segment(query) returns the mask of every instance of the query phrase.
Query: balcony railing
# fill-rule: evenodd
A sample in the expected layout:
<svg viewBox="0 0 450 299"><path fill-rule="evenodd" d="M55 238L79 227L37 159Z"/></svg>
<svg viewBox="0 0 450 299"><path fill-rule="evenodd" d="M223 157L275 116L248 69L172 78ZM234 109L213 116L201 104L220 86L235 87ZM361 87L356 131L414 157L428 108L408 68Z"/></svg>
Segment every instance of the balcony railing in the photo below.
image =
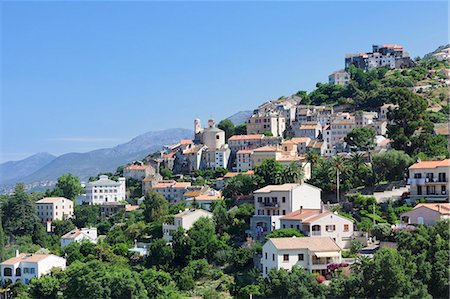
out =
<svg viewBox="0 0 450 299"><path fill-rule="evenodd" d="M311 234L309 235L314 236L320 236L321 235L321 231L311 231Z"/></svg>
<svg viewBox="0 0 450 299"><path fill-rule="evenodd" d="M443 183L448 182L448 179L446 178L412 178L408 179L408 184L413 185L424 185L428 183Z"/></svg>
<svg viewBox="0 0 450 299"><path fill-rule="evenodd" d="M279 207L279 203L277 202L262 202L261 205L263 205L265 207L272 207L277 208Z"/></svg>

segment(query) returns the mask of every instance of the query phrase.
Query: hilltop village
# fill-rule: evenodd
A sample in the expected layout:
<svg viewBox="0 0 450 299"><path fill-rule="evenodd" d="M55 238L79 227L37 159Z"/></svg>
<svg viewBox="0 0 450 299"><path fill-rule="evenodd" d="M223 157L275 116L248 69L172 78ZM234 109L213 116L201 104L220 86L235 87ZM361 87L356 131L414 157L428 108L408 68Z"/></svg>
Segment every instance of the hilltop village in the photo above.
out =
<svg viewBox="0 0 450 299"><path fill-rule="evenodd" d="M119 168L113 173L101 173L84 183L71 173L60 177L54 189L28 194L22 184L17 185L13 194L0 196L0 244L1 298L275 298L369 298L373 297L440 298L448 296L449 280L449 177L450 173L448 105L450 60L449 47L444 47L422 58L411 58L402 46L394 44L373 45L371 52L345 55L344 69L333 71L328 78L328 83L318 83L313 92L302 91L262 103L245 122L236 124L228 120L193 120L194 133L191 139L181 140Z"/></svg>

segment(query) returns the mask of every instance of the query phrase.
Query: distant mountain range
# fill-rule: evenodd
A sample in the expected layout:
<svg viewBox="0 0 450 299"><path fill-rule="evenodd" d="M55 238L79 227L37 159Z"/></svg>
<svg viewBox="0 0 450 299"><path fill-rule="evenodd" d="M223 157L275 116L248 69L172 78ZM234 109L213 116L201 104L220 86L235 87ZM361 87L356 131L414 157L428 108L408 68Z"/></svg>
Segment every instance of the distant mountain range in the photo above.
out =
<svg viewBox="0 0 450 299"><path fill-rule="evenodd" d="M127 143L121 144L114 147L96 150L84 153L72 153L64 154L58 157L53 156L47 153L40 153L19 161L0 163L0 183L5 189L5 185L13 185L18 182L23 182L27 184L56 181L58 177L64 174L69 173L79 176L81 180L86 180L91 176L96 175L100 172L113 172L120 166L138 159L142 159L148 154L160 149L165 145L173 144L177 142L181 139L190 139L194 136L192 130L178 128L159 131L151 131L138 136Z"/></svg>
<svg viewBox="0 0 450 299"><path fill-rule="evenodd" d="M253 111L249 110L245 111L240 111L227 118L228 119L236 126L247 122L248 118L252 115Z"/></svg>

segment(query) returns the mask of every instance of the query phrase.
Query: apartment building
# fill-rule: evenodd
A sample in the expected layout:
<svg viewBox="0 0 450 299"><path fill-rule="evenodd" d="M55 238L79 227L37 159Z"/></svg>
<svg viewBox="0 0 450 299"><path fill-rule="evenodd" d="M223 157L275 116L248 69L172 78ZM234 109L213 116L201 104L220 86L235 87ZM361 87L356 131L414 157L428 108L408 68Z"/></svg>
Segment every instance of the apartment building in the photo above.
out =
<svg viewBox="0 0 450 299"><path fill-rule="evenodd" d="M335 71L333 73L328 76L329 84L339 85L346 86L349 84L350 80L350 74L343 69Z"/></svg>
<svg viewBox="0 0 450 299"><path fill-rule="evenodd" d="M311 122L307 123L302 123L298 129L294 129L295 135L297 137L308 137L312 139L315 139L319 137L321 133L322 127L322 125L318 122Z"/></svg>
<svg viewBox="0 0 450 299"><path fill-rule="evenodd" d="M273 159L277 160L281 157L282 153L282 149L280 147L276 146L266 146L259 148L255 149L251 155L251 162L254 168L255 167L261 165L262 162L267 159Z"/></svg>
<svg viewBox="0 0 450 299"><path fill-rule="evenodd" d="M203 156L205 168L208 169L228 168L231 152L227 144L226 144L221 147L222 148L216 149L206 149Z"/></svg>
<svg viewBox="0 0 450 299"><path fill-rule="evenodd" d="M409 53L405 51L402 46L394 44L385 44L381 45L372 45L372 52L365 53L351 54L347 54L345 58L345 67L348 68L352 65L365 70L368 70L379 67L385 67L391 69L400 68L411 67L415 65L414 61L409 57Z"/></svg>
<svg viewBox="0 0 450 299"><path fill-rule="evenodd" d="M353 221L336 213L335 213L322 209L300 209L292 212L280 218L280 222L281 228L293 228L301 232L306 236L315 236L330 237L342 248L350 248L353 234L354 232L354 225Z"/></svg>
<svg viewBox="0 0 450 299"><path fill-rule="evenodd" d="M378 117L378 113L376 112L361 111L357 111L355 114L355 123L356 127L365 127L370 125L374 123L375 119L379 118Z"/></svg>
<svg viewBox="0 0 450 299"><path fill-rule="evenodd" d="M238 172L242 172L247 171L253 168L253 164L252 159L253 150L239 150L236 154L236 171Z"/></svg>
<svg viewBox="0 0 450 299"><path fill-rule="evenodd" d="M290 271L292 267L297 266L305 269L312 273L318 273L324 275L328 272L327 266L331 263L341 263L341 248L329 237L292 237L288 238L271 238L263 245L261 262L263 271L263 277L267 278L271 269L284 269Z"/></svg>
<svg viewBox="0 0 450 299"><path fill-rule="evenodd" d="M49 274L53 268L58 268L62 270L66 269L66 261L64 258L51 254L39 254L23 253L19 254L17 251L16 256L0 263L1 279L2 286L13 283L20 282L27 284L34 278L38 278L45 274Z"/></svg>
<svg viewBox="0 0 450 299"><path fill-rule="evenodd" d="M118 202L126 200L126 179L122 177L116 181L109 179L107 175L100 175L99 180L87 183L86 186L86 202L90 204L99 204L107 202Z"/></svg>
<svg viewBox="0 0 450 299"><path fill-rule="evenodd" d="M319 122L322 126L327 123L329 123L334 112L333 107L320 106L306 105L300 105L297 107L296 118L296 122L300 124L307 122Z"/></svg>
<svg viewBox="0 0 450 299"><path fill-rule="evenodd" d="M350 118L351 119L338 119L331 122L330 127L330 137L329 144L332 146L336 146L337 144L341 144L346 136L350 132L356 127L355 122L355 120Z"/></svg>
<svg viewBox="0 0 450 299"><path fill-rule="evenodd" d="M411 199L417 199L424 198L428 201L433 202L449 202L449 192L450 186L449 182L450 164L450 159L444 159L446 160L432 161L420 161L414 164L409 167L409 177L408 182L410 186L410 195Z"/></svg>
<svg viewBox="0 0 450 299"><path fill-rule="evenodd" d="M95 243L97 242L97 228L93 227L95 228L82 228L80 229L76 228L73 230L67 233L60 238L60 243L62 248L63 248L74 242L81 242L85 241Z"/></svg>
<svg viewBox="0 0 450 299"><path fill-rule="evenodd" d="M266 132L270 132L273 136L278 137L283 136L283 132L285 131L286 127L286 118L278 113L274 113L270 112L270 113L259 114L255 114L250 117L247 124L247 134L257 134Z"/></svg>
<svg viewBox="0 0 450 299"><path fill-rule="evenodd" d="M205 210L199 209L188 209L175 215L174 216L173 223L165 223L162 225L163 237L168 242L172 242L173 236L178 230L180 227L186 231L190 229L199 219L203 217L208 218L213 218L213 214Z"/></svg>
<svg viewBox="0 0 450 299"><path fill-rule="evenodd" d="M280 228L280 218L296 210L303 209L321 209L321 189L306 183L302 183L300 184L269 185L255 191L254 196L255 214L251 219L250 234L257 238L261 237L266 233Z"/></svg>
<svg viewBox="0 0 450 299"><path fill-rule="evenodd" d="M47 224L51 224L54 220L62 220L66 219L73 218L74 204L72 200L62 197L47 197L37 201L36 204L37 215L39 218L41 223ZM48 225L47 230L51 229Z"/></svg>
<svg viewBox="0 0 450 299"><path fill-rule="evenodd" d="M250 150L258 148L262 146L262 140L265 136L262 134L253 134L249 135L237 135L231 136L228 140L228 144L232 154L236 154L239 150Z"/></svg>

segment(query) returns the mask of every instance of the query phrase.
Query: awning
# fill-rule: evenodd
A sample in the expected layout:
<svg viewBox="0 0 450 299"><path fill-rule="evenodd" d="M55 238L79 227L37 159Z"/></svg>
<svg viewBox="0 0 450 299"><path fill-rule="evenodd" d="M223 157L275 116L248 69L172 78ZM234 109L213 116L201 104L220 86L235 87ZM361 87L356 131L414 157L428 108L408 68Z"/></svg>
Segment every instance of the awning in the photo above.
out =
<svg viewBox="0 0 450 299"><path fill-rule="evenodd" d="M314 252L315 256L320 258L321 257L336 257L340 256L340 253L337 251L332 251L330 252Z"/></svg>

